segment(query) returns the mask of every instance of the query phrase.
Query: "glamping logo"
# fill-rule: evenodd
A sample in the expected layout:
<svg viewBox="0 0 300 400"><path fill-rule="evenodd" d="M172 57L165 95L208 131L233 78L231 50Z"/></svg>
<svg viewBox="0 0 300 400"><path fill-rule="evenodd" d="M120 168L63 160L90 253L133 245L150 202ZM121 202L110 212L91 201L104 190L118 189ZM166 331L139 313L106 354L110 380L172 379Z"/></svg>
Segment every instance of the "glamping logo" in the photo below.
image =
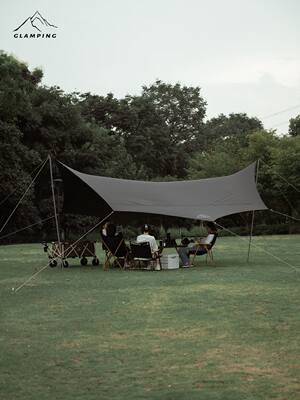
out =
<svg viewBox="0 0 300 400"><path fill-rule="evenodd" d="M41 38L56 38L56 33L54 33L55 29L58 27L50 23L37 11L32 15L25 19L14 31L14 38L25 38L29 39L34 38L38 39Z"/></svg>

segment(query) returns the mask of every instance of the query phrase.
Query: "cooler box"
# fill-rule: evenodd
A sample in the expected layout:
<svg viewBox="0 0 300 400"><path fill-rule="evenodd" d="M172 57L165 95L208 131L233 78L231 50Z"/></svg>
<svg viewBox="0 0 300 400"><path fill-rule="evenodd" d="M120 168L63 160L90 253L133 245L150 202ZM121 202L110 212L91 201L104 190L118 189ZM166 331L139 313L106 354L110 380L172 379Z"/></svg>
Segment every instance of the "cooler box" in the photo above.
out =
<svg viewBox="0 0 300 400"><path fill-rule="evenodd" d="M162 269L178 269L179 267L179 255L177 254L165 254L167 255L162 255L161 260Z"/></svg>

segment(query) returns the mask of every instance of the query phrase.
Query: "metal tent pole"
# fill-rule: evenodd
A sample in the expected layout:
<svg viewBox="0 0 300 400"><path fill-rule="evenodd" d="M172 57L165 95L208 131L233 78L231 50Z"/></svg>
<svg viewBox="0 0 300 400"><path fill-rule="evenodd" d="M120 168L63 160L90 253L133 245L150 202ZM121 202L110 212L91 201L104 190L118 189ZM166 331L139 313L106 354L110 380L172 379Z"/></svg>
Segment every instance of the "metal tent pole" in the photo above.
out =
<svg viewBox="0 0 300 400"><path fill-rule="evenodd" d="M59 257L61 264L61 268L63 268L63 251L61 243L59 225L57 212L57 208L56 204L54 186L53 171L52 160L50 155L48 155L50 170L51 188L53 201L54 213L56 228L57 237L59 250Z"/></svg>
<svg viewBox="0 0 300 400"><path fill-rule="evenodd" d="M250 233L249 244L248 249L247 262L249 262L250 254L251 245L253 233L254 221L255 211L254 209L252 213L251 228ZM259 164L259 160L257 161L256 170L256 184L257 186L258 178Z"/></svg>

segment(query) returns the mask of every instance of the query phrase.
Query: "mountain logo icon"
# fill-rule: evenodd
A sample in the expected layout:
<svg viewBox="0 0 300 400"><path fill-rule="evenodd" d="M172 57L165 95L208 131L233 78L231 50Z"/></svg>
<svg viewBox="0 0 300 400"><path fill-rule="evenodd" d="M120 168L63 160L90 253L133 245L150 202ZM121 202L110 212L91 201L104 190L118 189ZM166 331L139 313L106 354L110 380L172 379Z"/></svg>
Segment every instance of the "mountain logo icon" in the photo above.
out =
<svg viewBox="0 0 300 400"><path fill-rule="evenodd" d="M14 32L18 31L21 28L33 28L39 32L48 31L49 28L58 28L58 27L50 23L41 15L39 11L36 11L32 16L27 18L15 29L14 28Z"/></svg>

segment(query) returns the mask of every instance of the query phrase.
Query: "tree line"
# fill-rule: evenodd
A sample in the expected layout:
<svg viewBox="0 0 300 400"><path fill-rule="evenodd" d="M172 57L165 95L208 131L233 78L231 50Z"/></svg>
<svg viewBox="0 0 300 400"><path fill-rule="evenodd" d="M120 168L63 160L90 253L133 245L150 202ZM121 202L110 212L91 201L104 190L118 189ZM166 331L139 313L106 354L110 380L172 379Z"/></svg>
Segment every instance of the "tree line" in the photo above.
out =
<svg viewBox="0 0 300 400"><path fill-rule="evenodd" d="M112 177L160 181L204 178L226 175L236 172L257 159L261 160L258 185L261 195L268 207L299 219L300 162L300 115L290 121L289 130L285 136L279 137L274 130L265 130L260 120L243 113L234 113L205 120L207 103L203 97L199 87L188 87L178 83L173 85L157 80L151 85L142 87L140 95L127 95L119 100L111 92L105 96L89 93L66 93L58 86L48 87L42 84L43 72L38 68L30 71L25 63L6 53L0 51L0 228L4 223L27 188L41 163L50 155L71 167L86 173ZM7 227L0 233L0 237L8 233L43 220L53 214L49 172L45 169L28 192ZM287 226L285 218L277 214L261 213L257 218L257 224ZM245 213L240 215L229 217L227 224L248 227L250 217ZM69 227L76 230L84 227L88 219L70 216L68 220ZM41 223L26 231L26 238L39 235L44 229ZM24 240L24 232L18 236ZM52 226L54 222L47 222L48 226Z"/></svg>

